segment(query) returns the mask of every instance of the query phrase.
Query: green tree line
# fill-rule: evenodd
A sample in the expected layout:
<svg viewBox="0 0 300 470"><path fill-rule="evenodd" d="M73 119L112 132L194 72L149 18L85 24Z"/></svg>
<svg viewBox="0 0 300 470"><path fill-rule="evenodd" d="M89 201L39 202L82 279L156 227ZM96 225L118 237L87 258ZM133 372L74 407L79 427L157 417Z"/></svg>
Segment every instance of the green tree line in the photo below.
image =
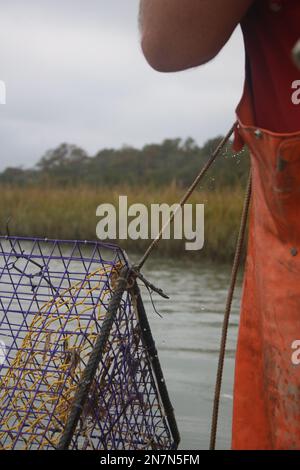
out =
<svg viewBox="0 0 300 470"><path fill-rule="evenodd" d="M166 186L174 182L180 187L185 187L189 185L199 170L207 160L222 137L217 137L209 140L201 147L191 138L183 140L179 138L165 140L161 143L148 144L140 149L129 146L124 146L120 149L106 148L99 151L93 156L89 156L86 151L75 145L64 143L53 149L47 151L37 164L33 168L27 169L12 167L6 168L0 175L0 184L5 185L24 187L30 186L73 187L81 184L93 187L117 187L125 184L134 187L148 186L159 187ZM234 154L230 142L215 163L205 184L207 189L215 189L216 184L219 187L233 187L245 185L249 166L248 149Z"/></svg>

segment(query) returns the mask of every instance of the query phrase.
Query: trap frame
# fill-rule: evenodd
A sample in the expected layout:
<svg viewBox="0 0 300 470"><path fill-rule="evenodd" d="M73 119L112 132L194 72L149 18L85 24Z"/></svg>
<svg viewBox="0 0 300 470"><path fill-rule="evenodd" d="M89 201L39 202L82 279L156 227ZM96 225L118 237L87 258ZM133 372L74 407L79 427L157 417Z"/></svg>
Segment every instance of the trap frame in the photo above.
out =
<svg viewBox="0 0 300 470"><path fill-rule="evenodd" d="M116 245L99 242L67 241L5 236L0 238L0 339L6 344L6 358L0 369L0 449L60 449L127 450L176 449L180 439L172 407L138 286L125 253Z"/></svg>

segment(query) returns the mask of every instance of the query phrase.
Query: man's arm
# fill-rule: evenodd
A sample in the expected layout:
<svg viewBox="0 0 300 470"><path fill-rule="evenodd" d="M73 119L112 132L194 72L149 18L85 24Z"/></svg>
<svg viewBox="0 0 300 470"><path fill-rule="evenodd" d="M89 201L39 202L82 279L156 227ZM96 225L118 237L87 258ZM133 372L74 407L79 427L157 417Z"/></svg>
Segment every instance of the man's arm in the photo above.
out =
<svg viewBox="0 0 300 470"><path fill-rule="evenodd" d="M167 72L182 70L200 65L212 59L221 49L228 40L235 28L247 11L254 0L140 0L140 26L142 38L142 47L144 54L150 65L158 71Z"/></svg>

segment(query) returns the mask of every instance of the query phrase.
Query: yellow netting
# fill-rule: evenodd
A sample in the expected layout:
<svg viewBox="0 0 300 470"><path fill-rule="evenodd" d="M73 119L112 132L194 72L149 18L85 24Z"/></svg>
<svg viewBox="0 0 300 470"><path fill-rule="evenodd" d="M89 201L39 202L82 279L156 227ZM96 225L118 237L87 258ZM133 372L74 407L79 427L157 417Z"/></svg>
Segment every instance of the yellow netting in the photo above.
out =
<svg viewBox="0 0 300 470"><path fill-rule="evenodd" d="M32 320L28 326L26 335L19 346L15 357L5 375L1 379L0 402L2 407L7 406L6 412L1 424L0 437L0 446L4 449L10 449L18 442L17 447L21 449L37 448L42 449L46 446L55 446L63 430L78 381L85 366L93 345L102 320L106 313L101 304L107 302L110 291L109 286L103 290L104 282L109 274L112 282L116 267L112 269L111 264L103 267L86 276L85 280L76 283L70 287L61 291L57 298L51 298L33 315ZM95 307L91 301L95 296L99 290L99 301ZM18 434L18 430L25 428L27 432Z"/></svg>

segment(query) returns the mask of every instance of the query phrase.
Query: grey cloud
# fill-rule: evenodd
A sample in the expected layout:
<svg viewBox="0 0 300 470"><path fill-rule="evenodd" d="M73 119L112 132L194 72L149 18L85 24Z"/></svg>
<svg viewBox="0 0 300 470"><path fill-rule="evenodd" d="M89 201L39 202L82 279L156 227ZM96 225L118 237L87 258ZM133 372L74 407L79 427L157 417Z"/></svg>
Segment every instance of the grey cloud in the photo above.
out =
<svg viewBox="0 0 300 470"><path fill-rule="evenodd" d="M244 71L241 34L237 31L217 59L201 68L177 74L159 74L148 66L141 54L137 24L138 0L122 0L52 1L16 1L8 3L1 2L0 29L0 79L5 80L7 87L7 104L0 107L1 168L10 165L32 166L46 150L66 141L82 146L91 154L105 146L118 147L125 143L140 146L146 143L172 137L193 137L200 143L206 139L226 131L234 118L234 109L241 94Z"/></svg>

